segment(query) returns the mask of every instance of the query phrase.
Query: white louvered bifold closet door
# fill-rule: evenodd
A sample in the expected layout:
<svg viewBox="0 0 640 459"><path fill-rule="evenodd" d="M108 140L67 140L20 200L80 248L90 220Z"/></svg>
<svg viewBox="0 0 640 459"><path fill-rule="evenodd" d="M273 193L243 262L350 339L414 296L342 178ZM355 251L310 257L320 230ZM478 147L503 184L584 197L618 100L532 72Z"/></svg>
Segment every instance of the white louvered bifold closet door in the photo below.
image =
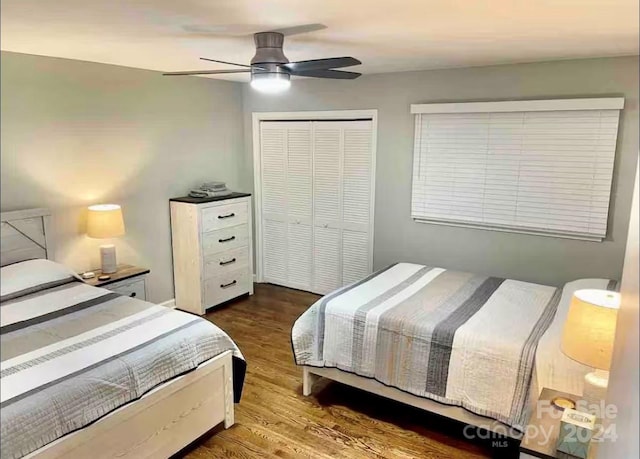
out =
<svg viewBox="0 0 640 459"><path fill-rule="evenodd" d="M263 125L261 131L261 155L262 165L261 169L262 229L263 275L266 281L278 284L287 282L287 259L281 255L287 253L287 233L286 214L287 202L286 169L287 162L286 147L287 130L269 124Z"/></svg>
<svg viewBox="0 0 640 459"><path fill-rule="evenodd" d="M337 121L335 122L313 122L313 131L314 164L313 169L314 191L313 196L314 218L314 231L313 250L314 260L313 291L319 293L327 293L347 284L360 280L372 271L371 255L372 181L373 164L372 151L372 121Z"/></svg>
<svg viewBox="0 0 640 459"><path fill-rule="evenodd" d="M261 122L262 238L262 253L264 281L320 293L326 293L363 278L372 271L372 241L371 226L373 215L372 198L373 188L372 121L338 121L288 122Z"/></svg>
<svg viewBox="0 0 640 459"><path fill-rule="evenodd" d="M312 173L311 122L270 122L261 124L262 238L264 281L301 289L310 290L312 283Z"/></svg>
<svg viewBox="0 0 640 459"><path fill-rule="evenodd" d="M372 176L373 171L372 144L372 121L367 121L345 123L343 131L343 165L342 218L343 225L342 242L342 284L346 285L361 279L372 272L371 255L371 238L370 229L373 217L372 200Z"/></svg>
<svg viewBox="0 0 640 459"><path fill-rule="evenodd" d="M288 259L288 285L295 288L309 290L312 284L312 163L311 130L310 123L297 122L287 129L288 135L288 150L287 187L288 204L287 209L289 218L287 255Z"/></svg>
<svg viewBox="0 0 640 459"><path fill-rule="evenodd" d="M314 270L312 291L320 293L326 293L341 287L341 226L342 150L342 131L338 122L313 122L313 184L314 190L313 199L314 221L313 256L313 266Z"/></svg>

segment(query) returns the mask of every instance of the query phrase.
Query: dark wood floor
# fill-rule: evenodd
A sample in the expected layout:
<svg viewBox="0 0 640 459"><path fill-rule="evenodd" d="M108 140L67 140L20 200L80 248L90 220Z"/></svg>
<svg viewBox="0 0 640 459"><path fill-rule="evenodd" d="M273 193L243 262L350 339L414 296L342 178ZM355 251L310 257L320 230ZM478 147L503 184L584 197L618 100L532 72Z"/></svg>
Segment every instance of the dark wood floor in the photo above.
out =
<svg viewBox="0 0 640 459"><path fill-rule="evenodd" d="M260 283L252 297L237 301L209 313L206 317L227 332L235 341L247 360L248 366L242 401L236 406L235 425L226 431L220 429L202 439L184 454L189 459L217 458L418 458L483 458L497 456L517 457L514 446L492 450L489 444L470 443L462 435L462 426L452 421L336 383L325 380L317 384L312 397L302 397L301 371L293 362L290 338L292 324L318 297L313 294Z"/></svg>

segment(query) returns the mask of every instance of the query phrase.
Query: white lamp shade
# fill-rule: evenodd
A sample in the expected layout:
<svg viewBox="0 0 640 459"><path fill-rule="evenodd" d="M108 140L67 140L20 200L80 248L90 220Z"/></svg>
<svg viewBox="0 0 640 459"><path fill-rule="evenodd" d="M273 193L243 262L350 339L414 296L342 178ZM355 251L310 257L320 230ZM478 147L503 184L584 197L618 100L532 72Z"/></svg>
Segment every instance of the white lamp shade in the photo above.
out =
<svg viewBox="0 0 640 459"><path fill-rule="evenodd" d="M87 235L92 238L111 238L121 236L125 234L124 222L121 208L119 205L111 204L101 204L97 205L89 206L88 210L87 225Z"/></svg>
<svg viewBox="0 0 640 459"><path fill-rule="evenodd" d="M586 289L574 292L565 324L561 346L563 353L574 360L591 367L603 370L609 370L610 366L615 334L617 315L620 304L620 297L618 293L604 290Z"/></svg>

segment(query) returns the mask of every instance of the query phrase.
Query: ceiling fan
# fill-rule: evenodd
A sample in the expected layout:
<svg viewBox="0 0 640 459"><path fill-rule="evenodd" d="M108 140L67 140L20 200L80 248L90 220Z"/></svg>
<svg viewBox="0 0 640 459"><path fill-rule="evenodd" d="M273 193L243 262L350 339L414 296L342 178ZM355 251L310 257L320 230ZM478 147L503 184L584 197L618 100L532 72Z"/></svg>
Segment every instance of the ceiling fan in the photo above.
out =
<svg viewBox="0 0 640 459"><path fill-rule="evenodd" d="M360 61L352 57L340 57L290 62L282 51L285 34L289 29L293 30L297 28L290 28L277 31L260 32L253 34L256 47L256 53L249 65L242 64L206 58L199 58L202 60L238 66L245 68L233 70L204 70L168 72L162 74L166 76L205 75L239 73L251 73L251 85L254 89L264 92L279 92L289 88L291 75L296 76L335 79L354 79L360 76L360 73L339 70L335 69L360 65Z"/></svg>

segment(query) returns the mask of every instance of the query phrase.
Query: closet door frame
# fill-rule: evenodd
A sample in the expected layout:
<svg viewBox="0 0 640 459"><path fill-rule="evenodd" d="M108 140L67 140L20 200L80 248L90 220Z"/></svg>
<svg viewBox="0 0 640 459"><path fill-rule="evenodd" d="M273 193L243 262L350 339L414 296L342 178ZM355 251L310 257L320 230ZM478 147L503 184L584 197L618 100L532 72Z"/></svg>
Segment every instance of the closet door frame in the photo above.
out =
<svg viewBox="0 0 640 459"><path fill-rule="evenodd" d="M252 112L252 131L254 186L254 215L255 229L254 233L255 241L255 282L260 283L264 282L263 274L262 219L262 176L260 121L319 121L334 120L347 121L372 120L372 135L371 144L372 150L371 183L370 215L369 228L369 265L373 268L374 226L375 192L377 145L377 121L378 113L377 109L361 110L311 111L283 112Z"/></svg>

